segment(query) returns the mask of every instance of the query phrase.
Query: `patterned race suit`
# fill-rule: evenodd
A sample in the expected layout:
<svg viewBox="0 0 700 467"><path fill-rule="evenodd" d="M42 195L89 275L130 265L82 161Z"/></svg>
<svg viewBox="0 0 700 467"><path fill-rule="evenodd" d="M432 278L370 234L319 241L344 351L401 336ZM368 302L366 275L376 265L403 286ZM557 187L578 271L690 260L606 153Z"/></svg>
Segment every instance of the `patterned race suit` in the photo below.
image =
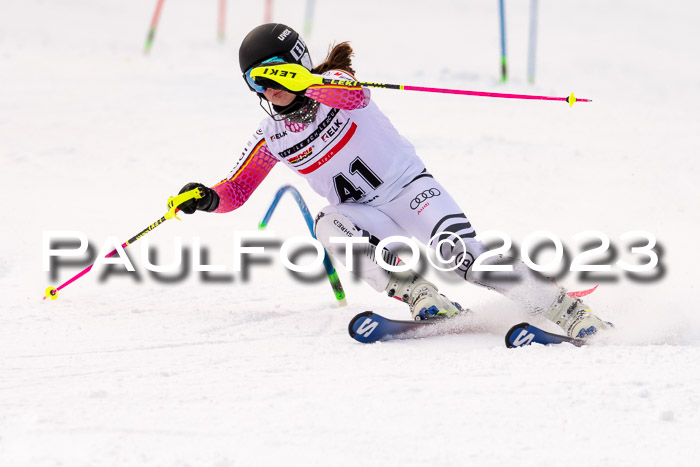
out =
<svg viewBox="0 0 700 467"><path fill-rule="evenodd" d="M313 85L304 94L320 104L315 120L309 125L268 117L264 119L244 150L239 160L226 179L213 187L220 195L220 203L215 212L228 212L241 206L262 181L276 163L280 162L304 178L316 192L331 203L318 216L342 216L350 221L357 230L375 240L394 235L412 236L433 248L449 235L458 240L454 243L443 242L439 249L442 258L452 258L457 273L467 281L493 289L518 302L531 312L542 313L553 303L560 290L516 260L513 267L516 280L497 281L482 274L475 274L470 268L476 258L487 249L475 237L475 230L461 209L445 188L434 179L416 153L414 146L401 135L371 99L369 89L335 85ZM356 81L354 77L344 71L329 71L323 75L335 79ZM365 278L377 291L383 289L383 277ZM494 257L492 263L507 261L501 257ZM318 239L328 247L326 239L320 234Z"/></svg>

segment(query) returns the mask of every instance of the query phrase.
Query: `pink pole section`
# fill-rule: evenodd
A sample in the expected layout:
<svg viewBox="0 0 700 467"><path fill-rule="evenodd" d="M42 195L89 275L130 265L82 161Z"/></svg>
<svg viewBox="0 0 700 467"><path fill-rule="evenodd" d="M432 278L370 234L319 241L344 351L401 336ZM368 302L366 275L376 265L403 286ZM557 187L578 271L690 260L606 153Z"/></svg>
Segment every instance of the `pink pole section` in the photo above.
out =
<svg viewBox="0 0 700 467"><path fill-rule="evenodd" d="M168 213L155 222L144 229L122 244L122 248L125 248L154 229L161 224L170 218L179 211L176 207L175 210ZM58 291L59 291L86 274L91 270L94 264L94 263L82 271L71 278L56 288L50 287L47 289L47 293L45 294L44 299L49 298L56 299ZM115 249L105 256L105 258L109 258L116 254L117 250ZM48 296L50 292L51 297Z"/></svg>
<svg viewBox="0 0 700 467"><path fill-rule="evenodd" d="M168 198L168 212L154 223L148 226L132 237L121 245L123 249L132 244L140 238L147 234L166 221L174 217L180 219L176 216L179 211L179 206L191 199L199 199L203 196L200 187L195 189L181 193L176 196L172 196ZM52 287L47 287L44 298L56 299L60 290L89 272L93 268L94 263L82 271L74 276L70 279L56 288ZM117 248L104 257L109 258L117 253Z"/></svg>
<svg viewBox="0 0 700 467"><path fill-rule="evenodd" d="M62 289L78 279L86 274L91 270L94 264L89 266L82 271L71 278L56 288L56 293ZM115 249L105 256L105 258L109 258L116 254L117 250ZM122 246L122 249L129 245L126 241ZM44 299L48 298L45 295L43 298Z"/></svg>
<svg viewBox="0 0 700 467"><path fill-rule="evenodd" d="M531 95L515 94L461 90L438 88L413 86L373 82L367 82L340 80L320 77L316 77L318 80L317 84L328 85L358 87L368 87L425 92L463 95L487 97L516 99L539 100L562 101L567 102L571 107L576 102L592 102L591 99L576 98L572 92L568 97L556 97Z"/></svg>
<svg viewBox="0 0 700 467"><path fill-rule="evenodd" d="M501 98L524 99L537 100L570 101L568 97L556 97L531 95L513 94L459 90L410 86L403 86L404 91L405 90L452 94ZM592 102L588 99L576 98L576 102Z"/></svg>

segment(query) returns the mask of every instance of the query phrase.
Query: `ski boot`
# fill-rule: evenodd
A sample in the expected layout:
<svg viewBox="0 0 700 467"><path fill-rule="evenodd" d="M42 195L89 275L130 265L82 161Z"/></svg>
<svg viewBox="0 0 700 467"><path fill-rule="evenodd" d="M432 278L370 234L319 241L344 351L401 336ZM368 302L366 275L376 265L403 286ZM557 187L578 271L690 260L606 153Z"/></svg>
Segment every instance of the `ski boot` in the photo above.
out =
<svg viewBox="0 0 700 467"><path fill-rule="evenodd" d="M586 338L595 334L599 331L609 330L613 327L612 323L603 321L591 312L590 307L583 303L581 299L568 296L566 292L562 289L558 298L545 314L546 318L553 322L563 329L569 337L582 338Z"/></svg>
<svg viewBox="0 0 700 467"><path fill-rule="evenodd" d="M409 305L413 320L419 320L441 318L449 318L460 312L464 311L462 307L456 302L451 302L444 294L439 294L435 285L427 281L418 274L413 271L407 271L398 273L392 273L390 281L385 290L390 297L397 296L403 301Z"/></svg>

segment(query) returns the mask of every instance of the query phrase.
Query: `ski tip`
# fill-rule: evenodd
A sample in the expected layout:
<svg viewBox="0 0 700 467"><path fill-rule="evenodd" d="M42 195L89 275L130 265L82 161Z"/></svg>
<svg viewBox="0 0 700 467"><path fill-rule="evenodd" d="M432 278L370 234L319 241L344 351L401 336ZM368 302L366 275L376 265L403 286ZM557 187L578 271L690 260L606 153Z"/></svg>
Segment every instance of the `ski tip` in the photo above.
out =
<svg viewBox="0 0 700 467"><path fill-rule="evenodd" d="M525 322L512 326L506 334L505 337L505 343L507 348L514 348L520 346L514 344L513 335L516 331L526 329L530 326L528 322Z"/></svg>
<svg viewBox="0 0 700 467"><path fill-rule="evenodd" d="M514 348L528 346L532 344L550 345L557 344L568 343L578 347L586 344L586 340L582 339L569 337L565 335L557 334L545 331L526 322L514 326L507 332L505 340L507 348Z"/></svg>
<svg viewBox="0 0 700 467"><path fill-rule="evenodd" d="M355 325L357 321L363 318L370 317L374 314L372 311L366 311L361 313L360 313L353 317L349 323L348 327L349 335L354 339L356 335L355 329Z"/></svg>

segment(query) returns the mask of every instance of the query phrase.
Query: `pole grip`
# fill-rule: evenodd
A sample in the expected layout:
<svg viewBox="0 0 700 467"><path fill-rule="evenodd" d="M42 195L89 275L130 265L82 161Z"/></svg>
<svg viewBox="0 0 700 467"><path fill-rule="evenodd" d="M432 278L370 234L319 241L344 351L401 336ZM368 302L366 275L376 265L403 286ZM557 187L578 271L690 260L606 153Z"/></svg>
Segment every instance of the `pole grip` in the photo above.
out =
<svg viewBox="0 0 700 467"><path fill-rule="evenodd" d="M181 220L178 216L177 218L178 207L185 202L191 199L201 199L203 195L200 188L195 188L188 191L168 198L167 204L169 211L164 215L165 219L169 219L174 218Z"/></svg>

